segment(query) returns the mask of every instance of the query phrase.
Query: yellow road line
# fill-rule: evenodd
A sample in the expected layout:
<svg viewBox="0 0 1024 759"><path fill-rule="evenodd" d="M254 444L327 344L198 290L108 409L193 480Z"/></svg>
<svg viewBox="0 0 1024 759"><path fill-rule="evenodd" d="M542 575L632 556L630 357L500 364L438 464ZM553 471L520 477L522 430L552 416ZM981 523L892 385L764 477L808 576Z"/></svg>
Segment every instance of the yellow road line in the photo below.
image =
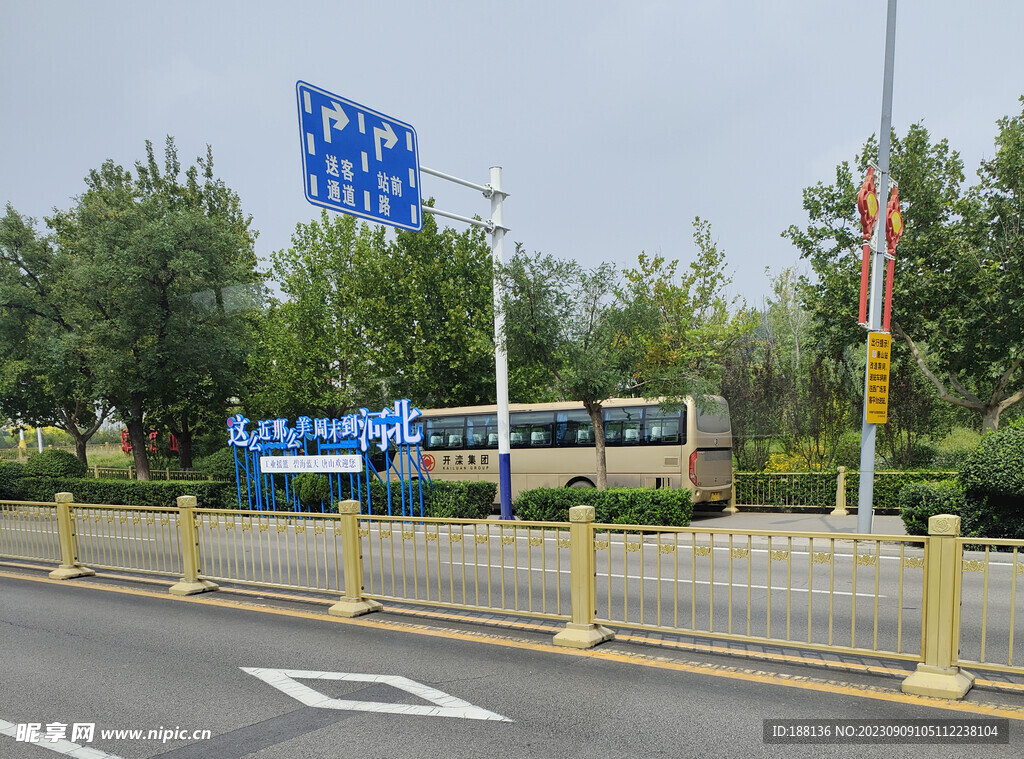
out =
<svg viewBox="0 0 1024 759"><path fill-rule="evenodd" d="M184 597L144 590L122 588L98 584L80 584L81 587L163 600L245 610L282 616L429 636L567 656L581 657L765 684L941 709L958 712L1024 720L1024 708L953 701L910 695L874 686L862 686L793 675L752 670L695 662L684 662L641 654L597 649L583 651L530 641L499 637L484 633L449 630L394 621L377 621L365 618L348 619L307 612L275 608L219 599L203 595ZM0 571L0 577L71 587L66 581L38 578Z"/></svg>

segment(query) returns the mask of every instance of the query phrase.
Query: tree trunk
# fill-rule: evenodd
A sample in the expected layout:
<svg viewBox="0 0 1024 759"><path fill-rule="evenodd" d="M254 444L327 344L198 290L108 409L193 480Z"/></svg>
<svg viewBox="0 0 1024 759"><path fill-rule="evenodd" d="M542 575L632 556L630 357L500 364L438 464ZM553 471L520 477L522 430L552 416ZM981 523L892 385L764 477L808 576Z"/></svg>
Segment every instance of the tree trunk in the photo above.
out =
<svg viewBox="0 0 1024 759"><path fill-rule="evenodd" d="M600 402L584 402L585 407L591 419L594 428L595 444L597 488L601 490L607 489L607 475L605 438L603 422L603 408Z"/></svg>
<svg viewBox="0 0 1024 759"><path fill-rule="evenodd" d="M151 480L147 450L148 441L143 422L142 395L133 393L131 401L131 415L127 421L127 425L136 473L136 479L144 481Z"/></svg>
<svg viewBox="0 0 1024 759"><path fill-rule="evenodd" d="M85 465L88 466L87 455L87 445L88 439L80 434L73 435L75 441L76 453L77 458Z"/></svg>
<svg viewBox="0 0 1024 759"><path fill-rule="evenodd" d="M183 413L180 420L179 429L171 430L177 441L178 448L179 468L182 470L191 470L193 467L193 433L188 420L187 415Z"/></svg>
<svg viewBox="0 0 1024 759"><path fill-rule="evenodd" d="M982 433L998 430L999 420L1002 409L998 404L987 406L981 409L982 419Z"/></svg>

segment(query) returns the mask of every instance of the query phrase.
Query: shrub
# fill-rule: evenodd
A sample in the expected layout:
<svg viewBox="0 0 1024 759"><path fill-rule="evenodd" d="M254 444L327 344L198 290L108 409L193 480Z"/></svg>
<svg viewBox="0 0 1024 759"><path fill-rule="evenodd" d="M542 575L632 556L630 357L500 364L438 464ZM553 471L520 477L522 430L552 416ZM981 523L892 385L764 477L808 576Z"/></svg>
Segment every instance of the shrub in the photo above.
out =
<svg viewBox="0 0 1024 759"><path fill-rule="evenodd" d="M196 460L194 464L195 470L205 475L234 482L236 478L235 456L232 448L221 448L207 456Z"/></svg>
<svg viewBox="0 0 1024 759"><path fill-rule="evenodd" d="M175 507L178 495L196 495L198 506L204 508L236 508L237 501L235 487L232 483L220 482L154 481L112 480L85 478L25 477L20 480L24 499L35 501L53 501L56 492L72 492L77 503L86 503L164 507Z"/></svg>
<svg viewBox="0 0 1024 759"><path fill-rule="evenodd" d="M425 492L425 514L430 517L460 519L488 519L491 515L491 510L497 488L497 483L491 482L456 481L434 481L428 492L429 498Z"/></svg>
<svg viewBox="0 0 1024 759"><path fill-rule="evenodd" d="M30 457L25 465L24 474L28 477L84 477L87 468L76 456L68 451L57 449L47 449Z"/></svg>
<svg viewBox="0 0 1024 759"><path fill-rule="evenodd" d="M928 518L938 514L949 514L961 516L964 506L964 492L956 480L944 480L937 482L918 482L905 484L899 492L898 500L901 517L908 535L928 535Z"/></svg>
<svg viewBox="0 0 1024 759"><path fill-rule="evenodd" d="M324 474L302 473L291 479L291 486L303 505L309 507L331 502L331 491L329 479Z"/></svg>
<svg viewBox="0 0 1024 759"><path fill-rule="evenodd" d="M984 436L976 450L965 458L959 474L959 482L965 493L962 529L965 534L978 537L1024 539L1024 428L1011 426Z"/></svg>
<svg viewBox="0 0 1024 759"><path fill-rule="evenodd" d="M0 499L19 500L25 499L21 483L22 478L24 475L24 465L17 462L0 462Z"/></svg>
<svg viewBox="0 0 1024 759"><path fill-rule="evenodd" d="M595 506L596 522L620 524L632 524L658 526L689 526L693 508L690 491L682 489L614 488L603 491L573 488L540 488L519 493L512 507L518 518L530 521L567 521L570 507L583 504Z"/></svg>

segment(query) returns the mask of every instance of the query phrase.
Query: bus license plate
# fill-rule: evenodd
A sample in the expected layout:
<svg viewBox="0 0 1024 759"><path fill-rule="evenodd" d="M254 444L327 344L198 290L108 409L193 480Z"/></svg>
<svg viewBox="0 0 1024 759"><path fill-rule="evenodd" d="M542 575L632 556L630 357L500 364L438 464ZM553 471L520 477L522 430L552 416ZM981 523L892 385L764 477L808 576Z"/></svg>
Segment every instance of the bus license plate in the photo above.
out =
<svg viewBox="0 0 1024 759"><path fill-rule="evenodd" d="M720 500L721 494L717 492L713 492L711 493L710 494L710 499L712 502Z"/></svg>

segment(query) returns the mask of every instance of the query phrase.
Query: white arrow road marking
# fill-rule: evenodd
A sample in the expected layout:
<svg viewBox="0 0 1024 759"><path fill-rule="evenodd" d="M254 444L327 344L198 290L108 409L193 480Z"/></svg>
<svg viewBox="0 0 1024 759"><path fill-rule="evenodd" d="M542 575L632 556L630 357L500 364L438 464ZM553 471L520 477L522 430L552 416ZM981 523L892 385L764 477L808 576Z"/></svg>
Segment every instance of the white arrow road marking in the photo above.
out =
<svg viewBox="0 0 1024 759"><path fill-rule="evenodd" d="M377 161L382 161L382 139L385 139L384 147L391 149L397 143L398 137L391 126L388 122L383 122L385 128L375 127L373 130Z"/></svg>
<svg viewBox="0 0 1024 759"><path fill-rule="evenodd" d="M72 756L78 759L122 759L119 756L97 749L84 746L62 739L52 742L43 736L39 741L30 744L62 754ZM16 739L17 729L15 724L0 719L0 735L6 735Z"/></svg>
<svg viewBox="0 0 1024 759"><path fill-rule="evenodd" d="M325 106L321 106L324 137L324 142L331 143L331 134L332 122L334 122L333 126L341 132L349 122L349 118L338 102L331 101L332 109Z"/></svg>
<svg viewBox="0 0 1024 759"><path fill-rule="evenodd" d="M513 721L504 716L485 710L444 692L401 676L241 667L242 670L266 682L307 706L330 709L457 718L509 722ZM385 684L429 702L435 706L380 702L367 702L331 698L303 684L296 682L295 678L304 679L348 681Z"/></svg>

